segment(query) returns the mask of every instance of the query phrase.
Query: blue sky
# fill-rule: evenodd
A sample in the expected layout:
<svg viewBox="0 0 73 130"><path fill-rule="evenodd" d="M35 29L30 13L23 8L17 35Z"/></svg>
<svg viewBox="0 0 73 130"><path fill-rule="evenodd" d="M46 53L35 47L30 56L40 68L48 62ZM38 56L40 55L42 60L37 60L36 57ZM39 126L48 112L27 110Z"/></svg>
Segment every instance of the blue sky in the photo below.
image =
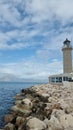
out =
<svg viewBox="0 0 73 130"><path fill-rule="evenodd" d="M63 42L67 37L72 43L73 39L73 0L0 0L0 74L5 73L14 75L25 79L29 79L38 80L38 79L43 80L47 80L49 75L52 74L58 73L62 73L62 68L63 70L62 63L62 53L61 49L63 44Z"/></svg>

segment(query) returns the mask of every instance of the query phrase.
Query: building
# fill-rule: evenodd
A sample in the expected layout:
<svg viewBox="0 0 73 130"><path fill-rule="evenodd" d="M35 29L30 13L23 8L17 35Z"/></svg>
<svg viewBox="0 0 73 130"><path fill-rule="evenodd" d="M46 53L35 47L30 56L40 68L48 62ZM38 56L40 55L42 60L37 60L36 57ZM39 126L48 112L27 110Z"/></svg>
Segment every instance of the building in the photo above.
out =
<svg viewBox="0 0 73 130"><path fill-rule="evenodd" d="M49 77L49 83L63 83L65 81L72 81L73 74L71 73L63 73L65 74L52 75Z"/></svg>
<svg viewBox="0 0 73 130"><path fill-rule="evenodd" d="M73 77L72 79L73 75L72 70L72 47L71 43L67 38L63 43L62 51L63 53L63 74L53 75L49 76L49 83L63 83L65 81L72 81Z"/></svg>

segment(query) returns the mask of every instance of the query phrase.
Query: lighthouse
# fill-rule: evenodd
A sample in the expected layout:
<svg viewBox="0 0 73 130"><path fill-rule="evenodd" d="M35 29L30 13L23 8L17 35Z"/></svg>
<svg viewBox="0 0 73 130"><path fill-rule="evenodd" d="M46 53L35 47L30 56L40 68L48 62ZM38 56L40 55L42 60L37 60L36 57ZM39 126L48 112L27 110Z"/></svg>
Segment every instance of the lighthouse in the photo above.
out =
<svg viewBox="0 0 73 130"><path fill-rule="evenodd" d="M62 51L63 53L63 73L62 74L58 74L50 75L49 78L49 83L57 83L55 84L59 83L58 84L69 82L73 82L73 78L72 65L72 49L71 40L70 42L67 38L63 43Z"/></svg>
<svg viewBox="0 0 73 130"><path fill-rule="evenodd" d="M62 52L63 50L63 73L71 73L72 71L72 48L71 43L67 38L63 43Z"/></svg>

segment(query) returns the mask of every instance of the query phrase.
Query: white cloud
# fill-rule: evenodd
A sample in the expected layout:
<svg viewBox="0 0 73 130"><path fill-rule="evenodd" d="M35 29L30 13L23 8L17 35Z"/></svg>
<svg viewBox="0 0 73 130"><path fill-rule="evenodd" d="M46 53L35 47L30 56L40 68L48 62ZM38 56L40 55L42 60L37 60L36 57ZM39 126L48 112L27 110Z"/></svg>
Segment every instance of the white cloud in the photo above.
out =
<svg viewBox="0 0 73 130"><path fill-rule="evenodd" d="M0 7L0 16L1 16L4 21L5 19L5 22L8 22L12 24L18 24L18 20L16 19L18 19L20 14L19 14L15 8L10 7L10 5L8 4L1 4Z"/></svg>
<svg viewBox="0 0 73 130"><path fill-rule="evenodd" d="M26 61L19 63L9 63L2 65L4 64L0 65L0 73L6 73L14 75L18 77L20 77L26 79L32 79L34 80L39 79L37 80L43 79L41 80L45 79L47 81L48 80L48 76L51 74L56 73L61 73L62 71L62 63L60 61L56 60L52 61L49 65L49 63L46 64L42 63L37 63L35 60L35 63L32 59L32 61Z"/></svg>
<svg viewBox="0 0 73 130"><path fill-rule="evenodd" d="M1 18L10 23L14 26L22 26L32 21L32 22L36 22L39 23L45 20L47 20L53 22L54 20L58 20L62 23L65 23L73 21L73 9L72 4L73 6L73 1L71 0L60 0L62 1L54 0L55 1L51 0L24 0L25 1L19 0L7 1L5 0L5 2L1 2L0 5L0 14ZM27 17L24 17L23 15L23 20L21 20L22 14L19 12L19 8L21 8L23 12L24 15L25 13ZM27 18L28 17L30 18Z"/></svg>
<svg viewBox="0 0 73 130"><path fill-rule="evenodd" d="M36 22L36 21L39 22L42 20L48 20L53 21L51 20L57 19L61 21L59 22L70 22L70 20L73 20L73 12L72 14L73 10L73 1L71 0L60 0L62 1L58 0L53 0L55 1L51 0L28 0L26 3L26 9L29 14L29 12L33 15L32 19Z"/></svg>
<svg viewBox="0 0 73 130"><path fill-rule="evenodd" d="M20 49L28 47L36 46L35 42L36 44L36 41L32 41L34 42L31 41L29 44L29 42L32 38L38 34L39 34L39 30L36 29L35 31L34 29L30 31L26 30L18 30L16 29L11 31L5 32L1 32L0 30L0 49L3 49L1 50L6 49L6 50L9 49ZM13 43L12 41L13 39Z"/></svg>
<svg viewBox="0 0 73 130"><path fill-rule="evenodd" d="M0 1L0 16L1 24L4 23L9 22L7 23L11 24L11 27L19 27L16 29L12 29L14 30L8 31L6 28L7 32L8 33L2 32L4 31L0 32L0 50L2 47L2 49L6 48L11 49L11 47L15 49L16 48L18 49L20 47L25 48L26 41L30 44L29 40L30 42L32 39L33 43L31 42L31 45L28 45L29 46L37 46L37 44L44 44L45 44L44 47L45 50L45 46L50 49L58 49L60 48L62 44L62 41L67 37L65 36L69 36L71 35L72 37L73 27L72 30L70 27L69 24L67 27L63 28L64 26L72 22L73 20L73 7L72 9L73 1L71 0L60 0L62 1L54 0L55 1L51 0L23 0L12 0L14 1L8 0L2 0L4 1ZM41 43L40 42L36 42L36 39L33 40L33 39L35 35L36 37L41 36L48 40L44 41L46 43L43 43L43 39L41 39ZM18 43L11 43L14 45L12 45L8 44L8 42L12 41L12 39L16 39ZM60 22L59 24L59 28L57 30L56 27L55 22L56 20ZM19 10L21 9L23 13L23 17L22 14ZM32 24L29 26L30 22ZM18 44L19 47L16 47L17 45ZM70 33L69 35L68 34L69 31ZM62 31L61 32L61 33L58 32ZM55 46L52 45L56 44L55 45ZM22 16L22 21L21 19ZM32 28L34 29L29 29ZM61 44L59 44L60 42ZM37 24L34 24L35 23ZM71 32L70 30L71 29Z"/></svg>

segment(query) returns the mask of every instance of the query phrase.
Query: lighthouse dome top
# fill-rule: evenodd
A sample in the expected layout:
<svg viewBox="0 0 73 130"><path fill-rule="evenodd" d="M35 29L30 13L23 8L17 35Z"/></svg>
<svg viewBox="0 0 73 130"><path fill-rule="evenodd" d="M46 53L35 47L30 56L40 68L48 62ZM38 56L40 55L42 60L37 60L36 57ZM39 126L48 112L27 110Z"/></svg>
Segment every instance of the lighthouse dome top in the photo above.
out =
<svg viewBox="0 0 73 130"><path fill-rule="evenodd" d="M66 37L66 39L63 43L63 45L64 43L63 48L72 48L71 44L71 40L70 42Z"/></svg>
<svg viewBox="0 0 73 130"><path fill-rule="evenodd" d="M72 42L70 41L66 38L66 40L62 43L66 44Z"/></svg>

